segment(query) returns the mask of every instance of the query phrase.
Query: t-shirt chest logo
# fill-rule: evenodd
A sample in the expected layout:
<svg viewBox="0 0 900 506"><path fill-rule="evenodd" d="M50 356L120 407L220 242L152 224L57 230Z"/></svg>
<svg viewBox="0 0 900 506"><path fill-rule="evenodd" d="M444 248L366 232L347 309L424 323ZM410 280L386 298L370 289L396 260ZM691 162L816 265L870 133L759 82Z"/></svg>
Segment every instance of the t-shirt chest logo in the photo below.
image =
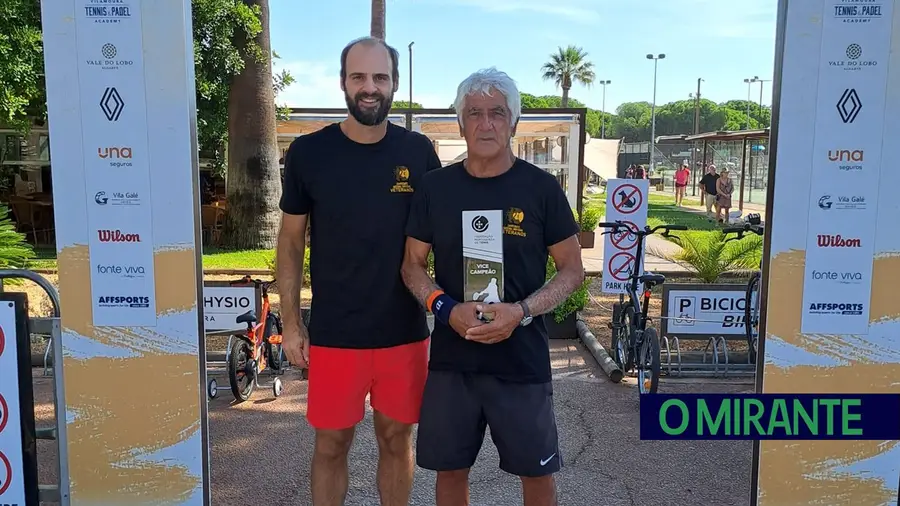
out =
<svg viewBox="0 0 900 506"><path fill-rule="evenodd" d="M408 167L404 166L396 166L394 171L395 181L389 192L393 193L410 193L414 191L408 181L410 176L410 171Z"/></svg>
<svg viewBox="0 0 900 506"><path fill-rule="evenodd" d="M506 213L506 224L504 227L504 233L508 235L513 235L521 237L528 237L521 225L525 218L525 214L523 210L518 208L513 207L508 209Z"/></svg>

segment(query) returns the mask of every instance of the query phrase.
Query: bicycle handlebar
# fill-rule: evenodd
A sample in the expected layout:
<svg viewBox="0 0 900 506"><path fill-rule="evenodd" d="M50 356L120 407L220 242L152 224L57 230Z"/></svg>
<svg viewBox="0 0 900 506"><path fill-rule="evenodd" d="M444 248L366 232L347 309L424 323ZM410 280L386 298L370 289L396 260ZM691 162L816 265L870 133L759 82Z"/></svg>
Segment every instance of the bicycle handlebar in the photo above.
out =
<svg viewBox="0 0 900 506"><path fill-rule="evenodd" d="M258 279L255 279L248 275L245 275L244 277L238 280L234 280L229 282L230 286L241 285L252 284L258 287L266 287L270 286L276 282L276 280L266 281Z"/></svg>
<svg viewBox="0 0 900 506"><path fill-rule="evenodd" d="M603 228L609 228L613 230L606 232L602 234L615 233L621 229L625 229L632 233L641 237L651 235L660 230L664 230L663 235L667 235L671 231L684 231L688 230L688 227L684 225L672 224L663 224L652 228L648 226L646 226L642 229L635 230L621 222L617 221L618 222L603 222L598 224L598 227Z"/></svg>

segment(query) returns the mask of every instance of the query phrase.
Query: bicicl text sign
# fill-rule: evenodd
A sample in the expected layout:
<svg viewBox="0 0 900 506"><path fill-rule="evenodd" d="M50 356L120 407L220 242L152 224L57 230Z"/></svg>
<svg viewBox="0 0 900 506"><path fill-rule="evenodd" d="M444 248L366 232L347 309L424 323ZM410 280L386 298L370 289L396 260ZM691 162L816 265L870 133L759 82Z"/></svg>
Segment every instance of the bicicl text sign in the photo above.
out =
<svg viewBox="0 0 900 506"><path fill-rule="evenodd" d="M673 337L689 336L700 338L727 336L745 336L746 286L737 284L673 284L662 285L662 316L660 324L661 335Z"/></svg>

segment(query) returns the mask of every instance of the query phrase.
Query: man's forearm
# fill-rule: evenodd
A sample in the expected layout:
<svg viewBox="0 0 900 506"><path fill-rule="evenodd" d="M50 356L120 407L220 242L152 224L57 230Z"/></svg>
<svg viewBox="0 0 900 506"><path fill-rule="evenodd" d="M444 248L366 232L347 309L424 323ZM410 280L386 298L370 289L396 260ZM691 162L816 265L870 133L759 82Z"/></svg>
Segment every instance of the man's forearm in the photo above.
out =
<svg viewBox="0 0 900 506"><path fill-rule="evenodd" d="M440 289L429 275L425 267L417 264L412 264L406 263L401 272L403 280L409 290L426 310L431 310L427 306L426 302L428 298L434 291Z"/></svg>
<svg viewBox="0 0 900 506"><path fill-rule="evenodd" d="M537 316L550 312L560 304L583 283L584 277L584 271L567 270L569 271L559 271L542 287L524 300L532 316Z"/></svg>
<svg viewBox="0 0 900 506"><path fill-rule="evenodd" d="M278 247L276 271L281 309L280 313L284 326L288 328L296 328L302 325L302 320L300 310L300 304L302 285L305 250L305 238Z"/></svg>

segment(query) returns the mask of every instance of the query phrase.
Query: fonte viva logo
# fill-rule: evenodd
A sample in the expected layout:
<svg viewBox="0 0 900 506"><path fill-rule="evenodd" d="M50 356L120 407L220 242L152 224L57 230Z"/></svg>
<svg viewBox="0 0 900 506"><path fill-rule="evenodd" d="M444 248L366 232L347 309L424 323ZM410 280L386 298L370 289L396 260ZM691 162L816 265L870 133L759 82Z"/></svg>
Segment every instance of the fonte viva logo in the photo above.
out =
<svg viewBox="0 0 900 506"><path fill-rule="evenodd" d="M837 281L843 283L854 283L862 281L862 273L853 271L840 272L834 271L817 271L813 270L811 276L813 280L820 280Z"/></svg>
<svg viewBox="0 0 900 506"><path fill-rule="evenodd" d="M840 235L819 234L817 237L817 246L824 248L857 248L861 247L861 239L857 238L845 238Z"/></svg>
<svg viewBox="0 0 900 506"><path fill-rule="evenodd" d="M145 274L145 270L143 266L121 265L103 265L97 264L96 268L97 274L109 274L122 275L129 277L143 276Z"/></svg>
<svg viewBox="0 0 900 506"><path fill-rule="evenodd" d="M141 242L140 234L124 233L119 230L98 230L98 237L101 242L131 243Z"/></svg>

